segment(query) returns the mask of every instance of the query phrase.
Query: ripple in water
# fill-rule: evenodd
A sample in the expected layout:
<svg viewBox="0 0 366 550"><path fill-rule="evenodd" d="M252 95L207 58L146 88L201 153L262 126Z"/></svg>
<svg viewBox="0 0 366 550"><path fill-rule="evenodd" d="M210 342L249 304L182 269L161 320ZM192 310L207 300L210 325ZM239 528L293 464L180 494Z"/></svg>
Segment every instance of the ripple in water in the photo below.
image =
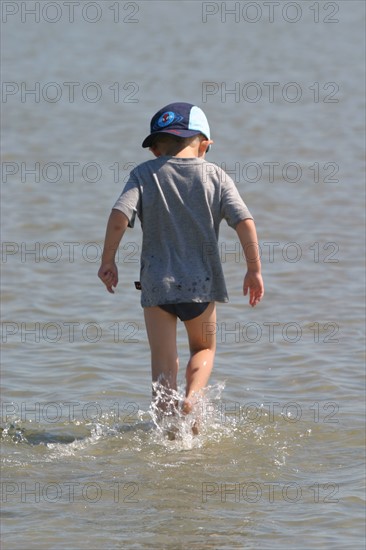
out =
<svg viewBox="0 0 366 550"><path fill-rule="evenodd" d="M32 447L35 451L35 458L46 461L62 460L62 457L78 456L86 453L92 457L98 455L112 456L113 452L122 453L126 451L133 454L137 452L164 454L209 448L211 452L239 452L244 449L248 459L263 459L277 468L285 465L287 456L303 443L303 438L311 435L312 431L304 424L291 424L279 414L271 419L263 408L260 412L260 420L253 421L249 416L244 417L227 408L227 404L222 398L225 382L206 387L197 395L191 411L187 414L183 414L182 407L185 397L183 385L176 391L168 390L159 384L155 385L156 398L151 404L148 410L138 410L137 419L129 423L117 423L114 414L106 413L96 421L75 420L54 425L50 428L33 422L24 422L15 418L2 429L2 442L7 443L10 461L14 445ZM164 399L168 405L166 414L162 414L156 403L160 399Z"/></svg>

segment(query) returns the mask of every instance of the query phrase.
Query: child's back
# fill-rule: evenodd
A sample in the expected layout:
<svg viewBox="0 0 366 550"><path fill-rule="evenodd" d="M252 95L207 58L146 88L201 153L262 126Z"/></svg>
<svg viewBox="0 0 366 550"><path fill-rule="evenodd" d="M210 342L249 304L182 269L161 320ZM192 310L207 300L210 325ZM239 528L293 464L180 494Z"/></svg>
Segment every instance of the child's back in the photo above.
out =
<svg viewBox="0 0 366 550"><path fill-rule="evenodd" d="M226 302L228 298L217 243L220 223L224 217L232 228L241 220L251 218L251 214L244 204L236 188L228 177L219 167L200 158L185 158L161 156L156 159L143 163L133 170L123 194L113 207L123 212L128 218L132 228L137 214L143 226L143 239L141 261L141 278L142 292L141 303L143 307L182 302L209 302L213 301Z"/></svg>

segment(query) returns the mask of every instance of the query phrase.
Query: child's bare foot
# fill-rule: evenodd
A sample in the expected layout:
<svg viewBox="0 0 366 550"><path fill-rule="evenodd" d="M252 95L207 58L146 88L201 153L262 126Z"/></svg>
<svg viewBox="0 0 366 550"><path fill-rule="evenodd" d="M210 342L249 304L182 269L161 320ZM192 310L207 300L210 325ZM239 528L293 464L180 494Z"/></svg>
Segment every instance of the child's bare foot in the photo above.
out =
<svg viewBox="0 0 366 550"><path fill-rule="evenodd" d="M191 413L193 408L192 402L185 400L183 404L182 411L184 415ZM196 420L192 426L192 431L193 435L198 435L199 431L198 428L198 424Z"/></svg>
<svg viewBox="0 0 366 550"><path fill-rule="evenodd" d="M189 414L192 410L193 407L191 402L187 400L185 400L183 404L182 409L183 414Z"/></svg>
<svg viewBox="0 0 366 550"><path fill-rule="evenodd" d="M168 439L168 440L173 441L176 439L176 434L177 436L178 431L177 427L172 427L174 426L167 428L166 432L165 432Z"/></svg>

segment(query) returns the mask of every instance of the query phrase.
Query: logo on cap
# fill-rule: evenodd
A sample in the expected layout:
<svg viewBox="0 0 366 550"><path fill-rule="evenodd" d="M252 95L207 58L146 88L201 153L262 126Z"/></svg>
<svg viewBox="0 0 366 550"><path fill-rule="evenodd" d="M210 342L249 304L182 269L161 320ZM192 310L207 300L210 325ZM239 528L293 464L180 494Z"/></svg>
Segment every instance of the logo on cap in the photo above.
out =
<svg viewBox="0 0 366 550"><path fill-rule="evenodd" d="M161 128L165 127L169 125L174 121L176 122L180 122L183 118L181 115L177 115L173 112L171 111L167 111L160 116L157 122L157 126Z"/></svg>

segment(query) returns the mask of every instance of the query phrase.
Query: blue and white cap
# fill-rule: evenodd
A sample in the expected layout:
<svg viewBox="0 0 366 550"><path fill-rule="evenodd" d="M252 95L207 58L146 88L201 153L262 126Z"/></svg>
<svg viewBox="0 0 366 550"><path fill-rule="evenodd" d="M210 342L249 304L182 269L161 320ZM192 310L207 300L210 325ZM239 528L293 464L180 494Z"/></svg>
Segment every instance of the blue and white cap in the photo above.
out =
<svg viewBox="0 0 366 550"><path fill-rule="evenodd" d="M151 146L153 137L159 133L163 133L172 134L182 138L191 137L201 133L208 139L210 139L210 128L206 117L203 111L197 106L187 103L172 103L159 110L153 117L150 124L150 135L146 137L142 144L144 148Z"/></svg>

